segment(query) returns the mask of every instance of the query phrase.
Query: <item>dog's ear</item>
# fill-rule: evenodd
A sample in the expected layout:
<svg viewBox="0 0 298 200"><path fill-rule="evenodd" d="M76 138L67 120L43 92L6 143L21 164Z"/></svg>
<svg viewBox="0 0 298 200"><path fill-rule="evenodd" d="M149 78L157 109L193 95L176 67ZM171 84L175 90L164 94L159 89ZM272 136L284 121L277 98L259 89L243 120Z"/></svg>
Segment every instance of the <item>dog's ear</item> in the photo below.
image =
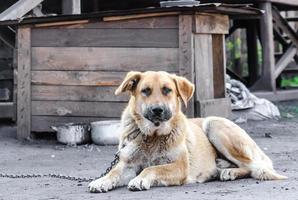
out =
<svg viewBox="0 0 298 200"><path fill-rule="evenodd" d="M131 92L135 89L137 84L139 81L141 77L141 72L133 71L129 72L128 72L122 83L120 85L116 90L115 93L115 95L117 95L126 91L131 91Z"/></svg>
<svg viewBox="0 0 298 200"><path fill-rule="evenodd" d="M175 75L172 75L175 83L176 85L177 90L178 94L182 100L185 106L186 107L187 107L187 103L191 98L193 95L195 87L191 82L186 79L186 78Z"/></svg>

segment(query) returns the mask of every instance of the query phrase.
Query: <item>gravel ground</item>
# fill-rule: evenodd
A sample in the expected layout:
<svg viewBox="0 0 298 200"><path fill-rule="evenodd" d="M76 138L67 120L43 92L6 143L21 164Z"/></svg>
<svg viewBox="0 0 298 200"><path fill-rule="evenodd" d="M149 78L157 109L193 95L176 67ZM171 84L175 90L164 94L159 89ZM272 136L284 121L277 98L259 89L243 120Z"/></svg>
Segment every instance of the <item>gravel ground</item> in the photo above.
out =
<svg viewBox="0 0 298 200"><path fill-rule="evenodd" d="M286 200L298 199L298 171L297 167L298 151L298 129L297 102L279 104L284 118L278 121L249 122L241 125L255 140L258 144L272 159L278 172L282 174L287 175L290 179L283 181L268 181L264 182L251 179L245 179L228 182L215 181L202 184L194 184L177 187L161 187L142 192L130 192L125 187L103 194L94 194L86 192L88 183L50 178L16 179L0 178L0 199L7 200L30 200L63 199L67 200L96 199L160 199L164 200L171 199L256 199L279 199ZM56 173L74 176L85 177L93 177L97 176L106 169L113 158L113 154L116 150L116 146L102 146L90 145L74 147L68 147L57 143L53 140L36 140L28 142L20 142L15 139L16 133L15 126L3 125L0 128L0 173L24 174L31 173Z"/></svg>

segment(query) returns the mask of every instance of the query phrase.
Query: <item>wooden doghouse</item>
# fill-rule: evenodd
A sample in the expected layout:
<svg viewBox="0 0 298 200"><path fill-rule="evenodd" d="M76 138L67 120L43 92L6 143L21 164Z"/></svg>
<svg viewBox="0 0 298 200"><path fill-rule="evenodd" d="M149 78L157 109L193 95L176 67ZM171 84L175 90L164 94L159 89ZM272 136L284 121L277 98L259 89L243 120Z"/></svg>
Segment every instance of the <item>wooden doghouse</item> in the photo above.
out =
<svg viewBox="0 0 298 200"><path fill-rule="evenodd" d="M225 93L225 59L224 34L228 33L228 15L193 11L176 8L176 10L170 9L160 9L156 12L147 12L143 11L124 15L118 12L88 17L82 17L78 19L58 18L52 17L50 22L41 19L25 23L19 24L17 36L18 50L18 95L17 112L18 134L19 138L26 138L30 136L30 132L44 132L51 131L50 126L68 122L87 122L99 120L119 118L128 100L128 96L115 96L114 91L128 71L133 70L141 71L154 70L162 70L178 74L187 78L196 85L195 95L192 99L186 112L190 116L206 116L211 115L228 116L230 105Z"/></svg>

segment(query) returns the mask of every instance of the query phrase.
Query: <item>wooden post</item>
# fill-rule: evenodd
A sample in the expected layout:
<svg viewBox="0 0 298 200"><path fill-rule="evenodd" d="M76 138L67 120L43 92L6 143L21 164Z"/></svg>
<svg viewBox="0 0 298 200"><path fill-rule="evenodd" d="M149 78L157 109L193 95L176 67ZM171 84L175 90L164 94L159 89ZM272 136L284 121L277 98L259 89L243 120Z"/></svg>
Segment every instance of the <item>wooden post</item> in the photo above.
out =
<svg viewBox="0 0 298 200"><path fill-rule="evenodd" d="M194 75L195 75L194 64L193 40L192 31L193 16L191 15L180 15L179 18L179 75L184 77L191 81L193 83L195 82ZM194 116L194 97L193 97L188 104L188 106L186 110L186 114L189 118Z"/></svg>
<svg viewBox="0 0 298 200"><path fill-rule="evenodd" d="M214 94L214 98L225 98L226 96L225 80L226 70L226 60L225 53L226 55L225 48L225 38L223 34L213 34L212 37L212 45L213 53L212 51L213 57L213 80Z"/></svg>
<svg viewBox="0 0 298 200"><path fill-rule="evenodd" d="M17 43L18 53L18 57L17 62L18 66L17 89L18 90L17 95L17 135L18 139L26 139L30 138L31 128L31 70L31 28L19 28L17 33L18 39Z"/></svg>
<svg viewBox="0 0 298 200"><path fill-rule="evenodd" d="M62 10L63 14L81 14L81 0L63 0Z"/></svg>
<svg viewBox="0 0 298 200"><path fill-rule="evenodd" d="M253 21L249 21L247 27L246 31L247 43L248 66L249 74L249 84L252 85L257 79L259 74L258 73L259 68L258 57L257 35L257 27L256 25L257 23L254 19Z"/></svg>
<svg viewBox="0 0 298 200"><path fill-rule="evenodd" d="M264 2L260 3L260 9L265 10L265 14L261 16L260 23L260 27L261 39L263 60L262 67L262 73L261 77L253 87L253 89L263 89L267 90L276 91L276 86L274 76L275 67L274 50L273 26L272 15L272 6L270 2Z"/></svg>

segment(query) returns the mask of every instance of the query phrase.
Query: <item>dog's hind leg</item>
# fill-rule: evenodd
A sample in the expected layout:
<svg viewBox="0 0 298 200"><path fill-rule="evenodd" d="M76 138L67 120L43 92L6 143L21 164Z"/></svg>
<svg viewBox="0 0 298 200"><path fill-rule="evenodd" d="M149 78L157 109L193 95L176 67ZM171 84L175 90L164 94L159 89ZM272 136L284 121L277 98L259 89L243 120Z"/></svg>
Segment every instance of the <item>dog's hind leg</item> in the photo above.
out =
<svg viewBox="0 0 298 200"><path fill-rule="evenodd" d="M273 168L272 162L268 156L263 152L246 132L237 125L230 121L226 119L217 117L208 117L202 122L202 127L204 132L207 136L209 140L218 151L228 160L235 164L239 167L236 171L229 172L241 175L245 175L248 173L253 177L257 179L266 180L271 180L284 179L287 177L277 174Z"/></svg>

